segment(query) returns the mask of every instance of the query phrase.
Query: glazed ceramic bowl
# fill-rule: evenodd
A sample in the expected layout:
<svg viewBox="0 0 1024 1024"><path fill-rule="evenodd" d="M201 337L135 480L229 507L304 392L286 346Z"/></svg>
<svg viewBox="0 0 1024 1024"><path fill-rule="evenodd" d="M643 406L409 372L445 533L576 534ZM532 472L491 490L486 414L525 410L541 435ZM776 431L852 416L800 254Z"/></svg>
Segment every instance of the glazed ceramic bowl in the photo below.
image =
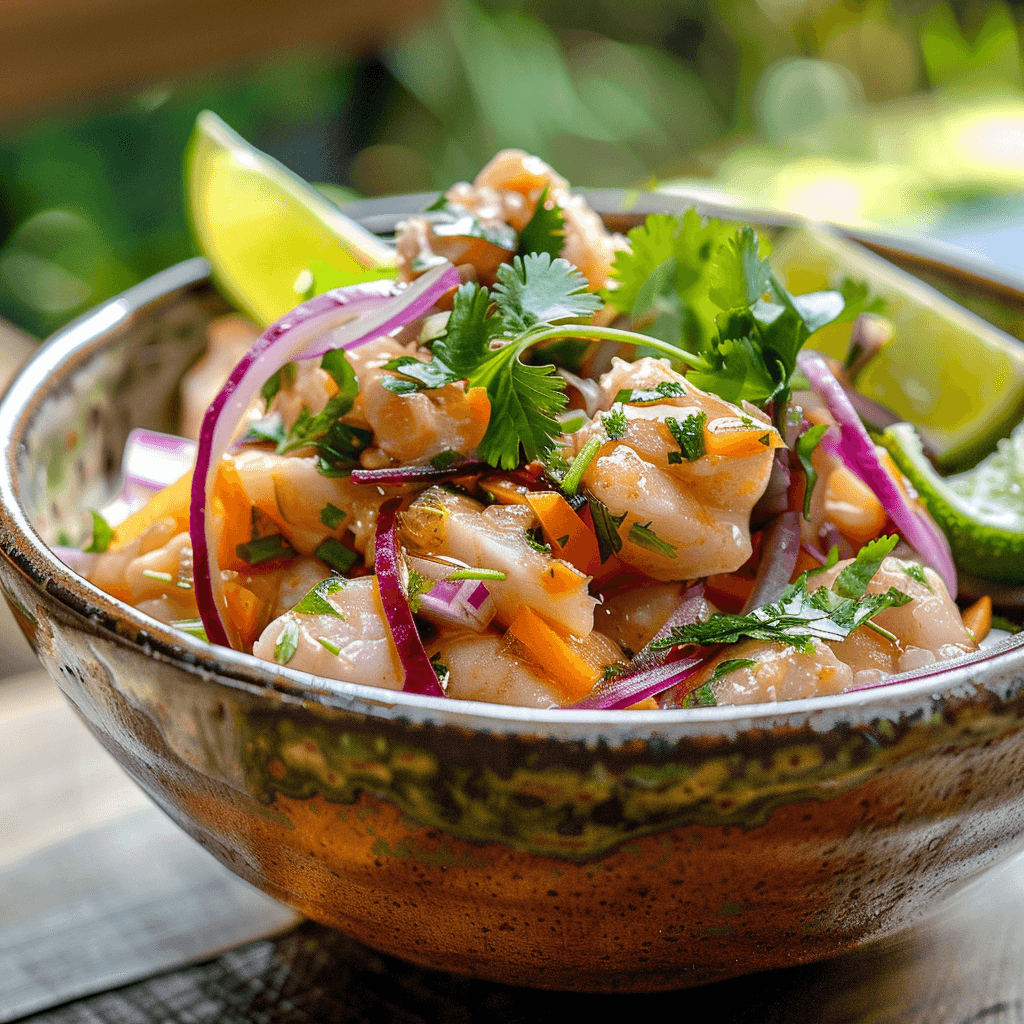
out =
<svg viewBox="0 0 1024 1024"><path fill-rule="evenodd" d="M206 322L224 309L200 260L162 273L74 324L41 349L0 404L0 536L2 589L41 660L88 728L170 817L239 875L306 914L375 947L419 963L506 982L583 990L642 991L697 984L746 972L820 959L906 927L971 879L1024 844L1024 645L1012 641L944 668L925 670L891 687L774 705L631 713L543 711L435 699L322 680L181 635L99 591L64 566L46 546L85 533L84 509L101 505L115 489L119 456L130 426L173 427L176 381L202 344ZM990 283L933 259L929 270L1004 312L1024 298L1007 283Z"/></svg>

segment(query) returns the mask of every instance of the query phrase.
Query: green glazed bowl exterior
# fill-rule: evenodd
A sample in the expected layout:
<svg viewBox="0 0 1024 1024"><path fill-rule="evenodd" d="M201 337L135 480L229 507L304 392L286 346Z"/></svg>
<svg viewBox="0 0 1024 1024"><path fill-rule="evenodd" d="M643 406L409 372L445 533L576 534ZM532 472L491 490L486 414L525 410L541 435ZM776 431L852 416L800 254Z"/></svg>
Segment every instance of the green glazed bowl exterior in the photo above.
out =
<svg viewBox="0 0 1024 1024"><path fill-rule="evenodd" d="M85 509L101 506L115 486L120 452L130 426L172 427L176 382L202 345L207 321L224 310L199 259L168 270L68 327L40 350L0 403L0 585L32 645L76 712L123 767L176 822L239 875L306 914L381 950L427 965L511 983L583 990L644 991L703 983L743 973L820 959L905 928L981 872L1024 846L1024 643L1015 640L888 687L777 705L631 713L540 711L422 697L318 679L192 639L152 620L88 584L60 562L46 546L87 533ZM934 261L929 266L969 289L977 279Z"/></svg>

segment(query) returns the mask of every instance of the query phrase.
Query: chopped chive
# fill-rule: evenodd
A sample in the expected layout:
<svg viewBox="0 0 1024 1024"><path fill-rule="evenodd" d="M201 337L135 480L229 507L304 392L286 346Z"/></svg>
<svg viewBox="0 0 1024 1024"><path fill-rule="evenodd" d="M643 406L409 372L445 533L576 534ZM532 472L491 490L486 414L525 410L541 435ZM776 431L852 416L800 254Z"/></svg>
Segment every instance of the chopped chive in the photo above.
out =
<svg viewBox="0 0 1024 1024"><path fill-rule="evenodd" d="M205 629L201 620L197 618L191 619L175 620L170 623L172 627L204 641L208 643L208 638Z"/></svg>
<svg viewBox="0 0 1024 1024"><path fill-rule="evenodd" d="M341 573L348 572L359 558L357 553L348 548L338 540L330 538L321 543L315 550L314 554L332 568Z"/></svg>
<svg viewBox="0 0 1024 1024"><path fill-rule="evenodd" d="M332 655L336 656L340 655L340 648L326 638L322 637L317 638L318 643L331 653Z"/></svg>
<svg viewBox="0 0 1024 1024"><path fill-rule="evenodd" d="M347 513L333 504L329 502L320 512L320 519L323 525L332 530L337 528L346 517Z"/></svg>
<svg viewBox="0 0 1024 1024"><path fill-rule="evenodd" d="M275 659L278 663L287 664L297 651L299 636L299 629L297 623L293 620L287 620L275 645L274 652Z"/></svg>
<svg viewBox="0 0 1024 1024"><path fill-rule="evenodd" d="M497 570L481 568L468 568L456 570L446 576L446 580L453 581L464 580L499 581L503 581L507 578L505 572Z"/></svg>
<svg viewBox="0 0 1024 1024"><path fill-rule="evenodd" d="M171 573L147 569L142 571L141 575L145 578L159 582L168 583L172 582L172 578Z"/></svg>
<svg viewBox="0 0 1024 1024"><path fill-rule="evenodd" d="M593 435L586 443L579 453L573 460L561 484L562 490L571 496L577 492L581 479L590 463L596 455L602 444L602 438Z"/></svg>
<svg viewBox="0 0 1024 1024"><path fill-rule="evenodd" d="M93 526L93 535L90 545L83 550L88 553L104 553L109 549L114 537L114 530L98 512L90 510Z"/></svg>
<svg viewBox="0 0 1024 1024"><path fill-rule="evenodd" d="M289 558L295 556L295 551L280 532L264 537L255 537L250 541L236 546L236 552L239 558L251 565L255 565L279 558Z"/></svg>

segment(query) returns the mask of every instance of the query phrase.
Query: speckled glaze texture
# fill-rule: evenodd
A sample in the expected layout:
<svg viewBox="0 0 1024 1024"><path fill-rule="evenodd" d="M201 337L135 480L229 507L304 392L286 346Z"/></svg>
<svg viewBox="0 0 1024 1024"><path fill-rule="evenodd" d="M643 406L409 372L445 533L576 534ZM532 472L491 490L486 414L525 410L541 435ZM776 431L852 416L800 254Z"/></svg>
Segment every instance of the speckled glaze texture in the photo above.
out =
<svg viewBox="0 0 1024 1024"><path fill-rule="evenodd" d="M46 550L62 530L79 539L86 530L82 509L99 504L114 486L117 460L130 424L165 429L172 423L174 384L200 345L207 320L222 309L199 260L166 272L63 332L24 370L0 406L4 459L0 472L0 586L43 663L93 734L168 814L231 869L281 900L377 948L424 964L511 983L585 990L642 991L703 983L751 971L819 959L904 928L988 867L1024 846L1024 646L1018 642L891 687L832 698L753 707L634 713L532 711L411 696L320 680L201 643L148 619L81 580Z"/></svg>

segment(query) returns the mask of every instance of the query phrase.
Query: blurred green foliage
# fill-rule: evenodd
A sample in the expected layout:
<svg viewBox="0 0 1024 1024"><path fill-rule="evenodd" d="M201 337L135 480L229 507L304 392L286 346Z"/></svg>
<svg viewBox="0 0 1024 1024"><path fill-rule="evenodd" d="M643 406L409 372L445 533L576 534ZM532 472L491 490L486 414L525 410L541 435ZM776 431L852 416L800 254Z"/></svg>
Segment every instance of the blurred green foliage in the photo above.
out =
<svg viewBox="0 0 1024 1024"><path fill-rule="evenodd" d="M910 0L450 0L431 18L369 60L290 52L239 74L155 85L143 93L0 130L0 315L42 337L104 298L192 253L181 202L180 157L197 110L210 106L247 137L310 180L329 181L367 195L438 188L473 175L496 149L512 145L540 154L576 184L596 186L666 183L724 190L756 204L773 204L837 218L921 224L950 203L1024 186L1024 115L1019 10L1004 3Z"/></svg>

